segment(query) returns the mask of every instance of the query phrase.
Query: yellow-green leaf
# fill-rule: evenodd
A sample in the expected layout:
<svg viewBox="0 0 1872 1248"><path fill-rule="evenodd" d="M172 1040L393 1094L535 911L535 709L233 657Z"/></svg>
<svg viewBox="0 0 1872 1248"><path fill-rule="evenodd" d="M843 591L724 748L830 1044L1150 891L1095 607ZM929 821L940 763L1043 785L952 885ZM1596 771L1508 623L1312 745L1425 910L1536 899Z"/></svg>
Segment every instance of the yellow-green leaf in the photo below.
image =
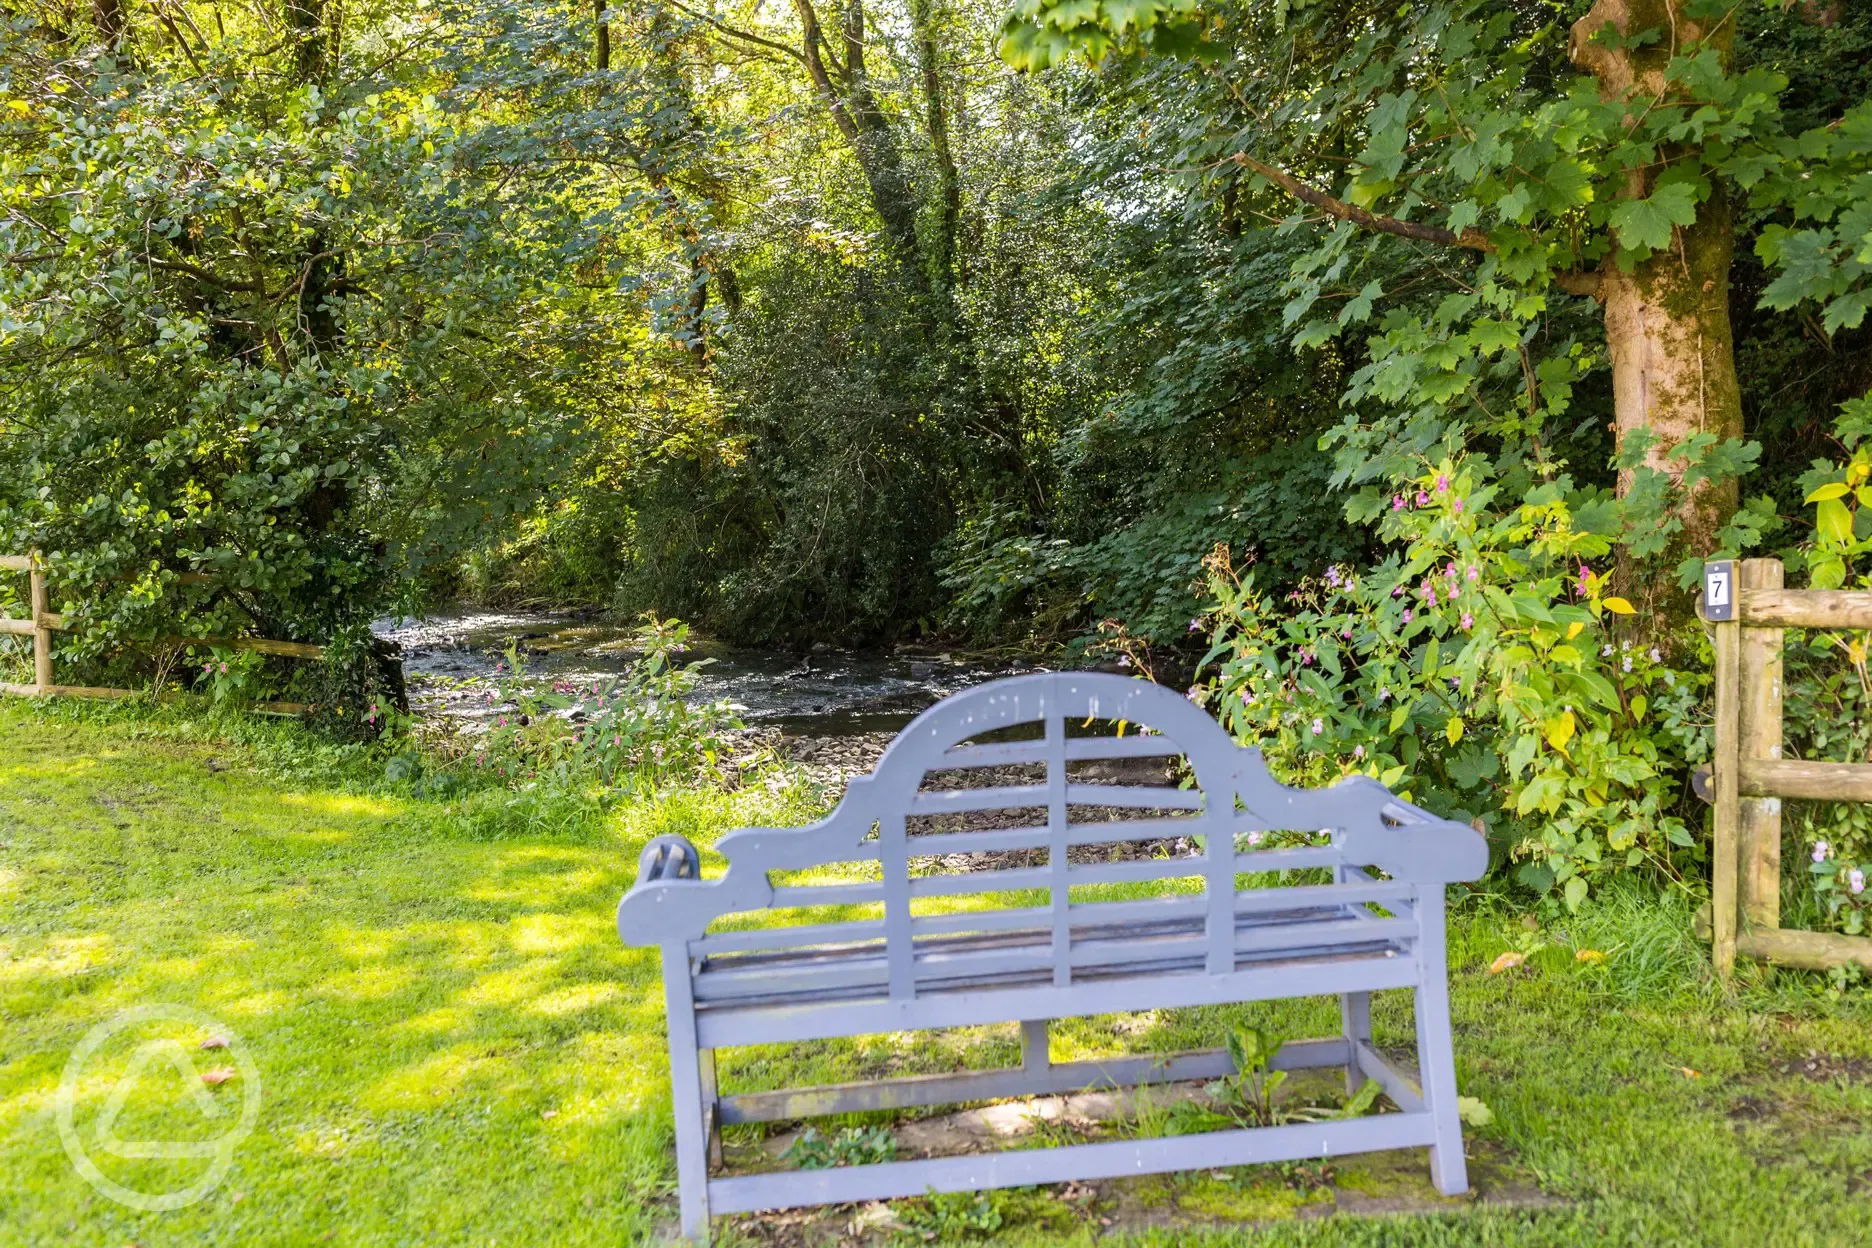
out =
<svg viewBox="0 0 1872 1248"><path fill-rule="evenodd" d="M1805 500L1808 504L1841 498L1849 491L1846 484L1842 482L1832 482L1819 487L1808 495Z"/></svg>
<svg viewBox="0 0 1872 1248"><path fill-rule="evenodd" d="M1576 729L1576 718L1572 711L1564 711L1560 715L1547 719L1544 723L1544 731L1547 740L1554 749L1564 752Z"/></svg>
<svg viewBox="0 0 1872 1248"><path fill-rule="evenodd" d="M1451 716L1446 725L1445 734L1448 741L1451 745L1456 744L1462 737L1464 733L1464 720L1459 716Z"/></svg>
<svg viewBox="0 0 1872 1248"><path fill-rule="evenodd" d="M1579 635L1584 627L1584 622L1576 621L1569 625L1566 634L1566 639L1570 641Z"/></svg>
<svg viewBox="0 0 1872 1248"><path fill-rule="evenodd" d="M1630 615L1635 614L1635 609L1629 601L1622 597L1612 596L1604 599L1602 605L1608 610L1619 615Z"/></svg>
<svg viewBox="0 0 1872 1248"><path fill-rule="evenodd" d="M1817 503L1816 528L1821 536L1843 544L1852 539L1852 514L1845 505L1835 499L1827 499Z"/></svg>

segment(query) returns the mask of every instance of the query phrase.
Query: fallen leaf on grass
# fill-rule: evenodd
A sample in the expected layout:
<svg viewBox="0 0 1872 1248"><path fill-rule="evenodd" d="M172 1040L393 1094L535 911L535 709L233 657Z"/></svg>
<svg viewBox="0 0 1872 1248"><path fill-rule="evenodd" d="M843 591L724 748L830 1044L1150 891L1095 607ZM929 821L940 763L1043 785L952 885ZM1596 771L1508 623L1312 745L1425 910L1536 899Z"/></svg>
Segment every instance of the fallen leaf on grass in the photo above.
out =
<svg viewBox="0 0 1872 1248"><path fill-rule="evenodd" d="M1488 973L1495 974L1510 970L1523 964L1526 960L1526 955L1518 952L1509 951L1501 954L1488 966Z"/></svg>
<svg viewBox="0 0 1872 1248"><path fill-rule="evenodd" d="M228 1038L220 1035L212 1035L202 1041L199 1046L199 1050L218 1050L227 1048L229 1044Z"/></svg>
<svg viewBox="0 0 1872 1248"><path fill-rule="evenodd" d="M1685 1066L1676 1068L1687 1078L1694 1079L1701 1079L1701 1073L1692 1068Z"/></svg>
<svg viewBox="0 0 1872 1248"><path fill-rule="evenodd" d="M1494 1120L1493 1113L1480 1098L1468 1096L1458 1096L1457 1103L1459 1117L1464 1124L1474 1128L1480 1128L1490 1125Z"/></svg>
<svg viewBox="0 0 1872 1248"><path fill-rule="evenodd" d="M1604 963L1608 957L1604 952L1587 948L1577 950L1575 956L1577 962L1588 964Z"/></svg>
<svg viewBox="0 0 1872 1248"><path fill-rule="evenodd" d="M203 1083L212 1086L217 1086L235 1077L236 1071L231 1067L218 1067L201 1073L200 1078Z"/></svg>

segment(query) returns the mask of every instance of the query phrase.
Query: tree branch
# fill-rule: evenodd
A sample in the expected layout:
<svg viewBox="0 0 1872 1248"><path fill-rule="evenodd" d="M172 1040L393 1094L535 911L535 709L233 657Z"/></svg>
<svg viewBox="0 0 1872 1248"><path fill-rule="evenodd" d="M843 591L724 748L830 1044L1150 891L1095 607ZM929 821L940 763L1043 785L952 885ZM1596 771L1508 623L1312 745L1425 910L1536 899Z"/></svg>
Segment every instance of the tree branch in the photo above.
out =
<svg viewBox="0 0 1872 1248"><path fill-rule="evenodd" d="M185 262L168 260L151 256L145 256L146 262L156 268L182 273L223 289L249 291L257 293L264 293L263 287L259 281L241 281L222 277L202 268Z"/></svg>
<svg viewBox="0 0 1872 1248"><path fill-rule="evenodd" d="M1557 272L1551 275L1551 280L1556 287L1570 294L1601 298L1602 278L1600 272L1596 270Z"/></svg>
<svg viewBox="0 0 1872 1248"><path fill-rule="evenodd" d="M729 26L715 18L687 7L678 0L668 0L672 8L706 24L724 35L779 51L802 62L806 59L800 50L789 45Z"/></svg>
<svg viewBox="0 0 1872 1248"><path fill-rule="evenodd" d="M1339 199L1304 183L1285 171L1270 166L1245 153L1236 153L1233 158L1236 163L1262 176L1302 202L1317 208L1331 216L1371 230L1419 241L1490 253L1496 249L1481 231L1470 229L1458 233L1443 227L1377 215Z"/></svg>

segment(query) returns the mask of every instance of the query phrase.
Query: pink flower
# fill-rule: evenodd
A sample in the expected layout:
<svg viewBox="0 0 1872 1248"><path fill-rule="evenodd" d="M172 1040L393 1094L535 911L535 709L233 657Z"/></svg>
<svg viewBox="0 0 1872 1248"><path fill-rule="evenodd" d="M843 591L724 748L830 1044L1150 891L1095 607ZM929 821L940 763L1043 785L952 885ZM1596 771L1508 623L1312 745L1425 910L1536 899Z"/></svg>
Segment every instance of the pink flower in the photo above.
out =
<svg viewBox="0 0 1872 1248"><path fill-rule="evenodd" d="M1402 595L1403 591L1403 587L1399 585L1394 587L1392 594L1393 597L1398 597Z"/></svg>
<svg viewBox="0 0 1872 1248"><path fill-rule="evenodd" d="M1413 617L1413 612L1407 607L1402 614L1403 623L1410 623Z"/></svg>
<svg viewBox="0 0 1872 1248"><path fill-rule="evenodd" d="M222 662L219 667L220 674L227 674L229 670L229 666L227 662Z"/></svg>
<svg viewBox="0 0 1872 1248"><path fill-rule="evenodd" d="M1416 505L1420 507L1427 506L1430 501L1430 497L1427 492L1420 490L1416 497Z"/></svg>
<svg viewBox="0 0 1872 1248"><path fill-rule="evenodd" d="M1461 617L1461 627L1465 630L1471 629L1473 625L1473 616L1470 612L1464 611Z"/></svg>
<svg viewBox="0 0 1872 1248"><path fill-rule="evenodd" d="M1438 493L1443 493L1448 491L1448 479L1446 475L1440 474L1437 479L1435 488Z"/></svg>
<svg viewBox="0 0 1872 1248"><path fill-rule="evenodd" d="M1460 498L1453 499L1452 508L1453 512L1460 515L1464 510L1464 501Z"/></svg>
<svg viewBox="0 0 1872 1248"><path fill-rule="evenodd" d="M1426 605L1431 608L1436 608L1438 601L1434 588L1426 588L1425 597Z"/></svg>
<svg viewBox="0 0 1872 1248"><path fill-rule="evenodd" d="M1855 868L1849 872L1847 877L1850 891L1855 894L1863 893L1865 886L1865 875L1862 869Z"/></svg>
<svg viewBox="0 0 1872 1248"><path fill-rule="evenodd" d="M1401 511L1405 505L1405 498L1401 495L1394 495L1392 502L1392 511Z"/></svg>
<svg viewBox="0 0 1872 1248"><path fill-rule="evenodd" d="M1479 576L1479 571L1476 565L1471 564L1467 568L1465 574L1466 579L1471 582L1475 582Z"/></svg>

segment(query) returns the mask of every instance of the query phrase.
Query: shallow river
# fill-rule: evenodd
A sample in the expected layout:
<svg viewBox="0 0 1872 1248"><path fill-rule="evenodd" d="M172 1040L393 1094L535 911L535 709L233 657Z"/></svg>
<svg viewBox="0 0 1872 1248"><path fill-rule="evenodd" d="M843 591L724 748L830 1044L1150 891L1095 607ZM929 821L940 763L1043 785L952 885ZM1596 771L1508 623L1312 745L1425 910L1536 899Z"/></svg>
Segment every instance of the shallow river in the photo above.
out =
<svg viewBox="0 0 1872 1248"><path fill-rule="evenodd" d="M820 737L895 731L926 707L954 691L1002 676L1040 670L1029 663L968 659L933 650L901 648L893 652L853 653L826 649L807 654L734 647L704 640L691 644L690 658L709 661L700 670L694 697L704 702L727 698L751 726L771 727L789 735ZM462 610L438 612L420 621L378 621L377 634L400 644L413 702L425 710L474 720L487 712L484 692L452 688L454 682L489 679L504 649L516 643L532 676L581 682L620 675L633 659L630 628L604 622L600 616L567 612Z"/></svg>

